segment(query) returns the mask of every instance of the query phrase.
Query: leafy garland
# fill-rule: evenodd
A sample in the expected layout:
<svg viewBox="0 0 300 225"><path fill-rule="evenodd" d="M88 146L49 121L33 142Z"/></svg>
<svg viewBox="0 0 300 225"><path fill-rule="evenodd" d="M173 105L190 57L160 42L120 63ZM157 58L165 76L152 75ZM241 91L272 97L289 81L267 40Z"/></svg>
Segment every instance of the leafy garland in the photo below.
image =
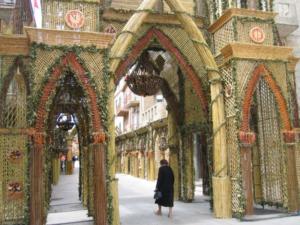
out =
<svg viewBox="0 0 300 225"><path fill-rule="evenodd" d="M230 63L232 68L232 72L234 91L234 99L235 99L234 103L234 107L236 112L235 116L236 128L239 129L241 121L241 113L239 113L241 109L241 101L237 99L239 99L238 92L239 94L238 90L237 75L238 77L237 70L237 61L235 60L230 60ZM232 213L234 216L240 219L244 217L245 213L246 203L246 198L244 194L243 185L242 172L240 167L240 163L241 155L239 150L238 162L239 168L238 173L236 178L238 185L238 191L237 196L239 201L239 205L240 207L237 212ZM236 139L239 144L239 139L238 132L236 132Z"/></svg>
<svg viewBox="0 0 300 225"><path fill-rule="evenodd" d="M29 225L30 223L30 171L30 165L32 164L32 160L30 152L32 148L33 150L33 146L29 140L27 140L26 147L26 155L27 161L25 164L26 166L25 171L26 169L24 183L24 218L23 220L25 225Z"/></svg>
<svg viewBox="0 0 300 225"><path fill-rule="evenodd" d="M77 56L76 58L86 72L87 77L89 78L90 84L93 88L97 96L97 103L99 110L101 113L101 120L104 131L107 137L109 137L108 126L108 111L107 106L110 93L108 91L108 85L110 77L108 66L109 66L108 51L107 49L103 50L99 49L94 46L83 47L74 45L75 46L49 46L45 44L41 43L33 43L31 47L30 56L32 64L31 65L32 69L37 56L37 49L39 49L47 51L60 50L63 54L55 60L53 64L47 69L42 81L40 87L35 96L31 96L28 102L30 111L28 112L27 117L30 125L32 126L35 124L37 116L36 113L43 89L51 76L53 69L61 63L61 58L62 58L69 53L72 52ZM98 53L103 54L104 58L103 77L103 89L100 95L95 82L84 61L79 56L81 52ZM108 224L113 224L113 197L110 190L111 183L112 179L109 173L109 163L107 162L106 165L106 172L107 204ZM46 106L46 111L49 113L54 97L56 92L52 92L47 101ZM106 144L105 148L106 156L106 161L108 160L108 156L109 152ZM76 76L75 77L77 82L82 86L81 82L80 82ZM83 88L84 97L88 98L87 93L85 93ZM66 65L66 70L73 70ZM59 78L63 79L64 74ZM32 81L33 74L31 78ZM29 193L27 196L31 195Z"/></svg>

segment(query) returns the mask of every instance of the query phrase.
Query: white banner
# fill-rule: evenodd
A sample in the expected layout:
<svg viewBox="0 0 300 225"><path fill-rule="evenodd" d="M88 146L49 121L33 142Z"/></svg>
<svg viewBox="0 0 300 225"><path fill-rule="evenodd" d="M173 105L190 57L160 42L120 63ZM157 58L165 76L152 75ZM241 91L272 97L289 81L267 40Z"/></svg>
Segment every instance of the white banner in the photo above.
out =
<svg viewBox="0 0 300 225"><path fill-rule="evenodd" d="M31 4L33 13L33 15L36 25L37 28L42 28L42 13L41 0L31 0Z"/></svg>

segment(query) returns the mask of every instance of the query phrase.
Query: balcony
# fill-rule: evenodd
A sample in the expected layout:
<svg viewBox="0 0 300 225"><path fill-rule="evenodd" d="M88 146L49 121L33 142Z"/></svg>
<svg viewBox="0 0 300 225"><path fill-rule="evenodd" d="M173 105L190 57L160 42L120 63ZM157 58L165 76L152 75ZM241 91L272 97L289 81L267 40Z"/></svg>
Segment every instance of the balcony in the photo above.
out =
<svg viewBox="0 0 300 225"><path fill-rule="evenodd" d="M132 107L136 107L139 106L140 103L139 100L133 99L129 99L131 100L127 100L127 104L126 107L128 108Z"/></svg>
<svg viewBox="0 0 300 225"><path fill-rule="evenodd" d="M299 25L298 24L296 1L294 0L275 0L274 3L274 11L278 13L278 14L275 19L276 24L277 24L279 35L282 37L286 37L297 29Z"/></svg>
<svg viewBox="0 0 300 225"><path fill-rule="evenodd" d="M129 110L127 108L123 107L117 107L116 111L116 115L122 117L127 117L129 113Z"/></svg>

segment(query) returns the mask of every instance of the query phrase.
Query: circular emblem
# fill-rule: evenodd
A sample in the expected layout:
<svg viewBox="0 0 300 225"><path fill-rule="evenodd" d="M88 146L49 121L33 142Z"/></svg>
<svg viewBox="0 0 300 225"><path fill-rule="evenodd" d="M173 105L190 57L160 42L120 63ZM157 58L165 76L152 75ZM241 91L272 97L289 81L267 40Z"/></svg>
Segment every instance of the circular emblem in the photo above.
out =
<svg viewBox="0 0 300 225"><path fill-rule="evenodd" d="M257 26L254 27L250 30L249 35L252 41L254 41L256 43L263 43L265 39L265 34L262 28L261 28Z"/></svg>
<svg viewBox="0 0 300 225"><path fill-rule="evenodd" d="M85 20L84 16L82 12L78 10L70 10L66 13L65 17L65 21L67 25L71 28L76 29L81 28L84 24Z"/></svg>

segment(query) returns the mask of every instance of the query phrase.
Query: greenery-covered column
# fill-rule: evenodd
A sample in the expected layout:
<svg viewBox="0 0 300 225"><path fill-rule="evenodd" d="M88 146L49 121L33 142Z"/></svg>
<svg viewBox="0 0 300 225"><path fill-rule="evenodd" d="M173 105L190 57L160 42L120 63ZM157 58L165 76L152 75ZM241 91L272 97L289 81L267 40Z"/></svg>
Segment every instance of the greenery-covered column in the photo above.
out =
<svg viewBox="0 0 300 225"><path fill-rule="evenodd" d="M89 165L88 158L88 148L87 146L83 146L81 150L82 150L82 154L81 152L82 157L81 161L81 165L80 165L82 169L82 201L84 206L87 207L88 207L88 193L89 187L88 189L89 183L89 176L88 171Z"/></svg>
<svg viewBox="0 0 300 225"><path fill-rule="evenodd" d="M299 211L300 207L299 208L298 189L298 184L296 168L295 149L296 151L296 141L295 132L293 131L284 131L283 134L285 144L285 148L287 157L287 178L288 198L288 208L289 212L295 212Z"/></svg>
<svg viewBox="0 0 300 225"><path fill-rule="evenodd" d="M231 195L231 183L230 178L228 175L228 161L226 141L225 115L225 111L221 80L217 65L213 56L200 30L191 17L184 12L184 8L180 0L165 0L171 9L175 12L176 16L181 23L183 28L194 43L194 47L206 68L207 68L207 73L210 83L211 104L211 109L213 125L213 147L214 157L213 162L214 166L213 187L213 196L215 204L214 205L214 212L216 217L221 218L227 218L232 216L231 203L226 196Z"/></svg>
<svg viewBox="0 0 300 225"><path fill-rule="evenodd" d="M152 150L148 152L149 156L149 180L155 180L155 162L154 151Z"/></svg>
<svg viewBox="0 0 300 225"><path fill-rule="evenodd" d="M138 151L135 151L134 154L134 175L135 177L139 177L138 166L139 168L138 161L139 163L138 156Z"/></svg>
<svg viewBox="0 0 300 225"><path fill-rule="evenodd" d="M242 172L243 188L246 202L245 203L245 214L248 215L252 215L254 211L253 210L253 198L254 200L253 193L253 167L252 154L253 156L252 148L255 142L256 138L256 136L254 132L244 132L240 131L239 133L241 152L241 168Z"/></svg>
<svg viewBox="0 0 300 225"><path fill-rule="evenodd" d="M52 183L55 185L57 185L59 180L60 172L60 160L58 156L58 154L55 154L52 159L52 175L53 173Z"/></svg>
<svg viewBox="0 0 300 225"><path fill-rule="evenodd" d="M108 202L108 223L112 225L120 225L119 207L118 186L118 180L115 176L116 171L115 170L116 166L115 165L117 162L116 158L117 156L115 146L115 133L114 114L115 116L114 109L114 96L115 84L113 76L109 76L108 89L108 100L107 105L108 103L107 118L107 130L109 136L107 146L108 155L107 153L108 173L107 178L110 183L107 188ZM106 65L107 67L109 62L108 61Z"/></svg>
<svg viewBox="0 0 300 225"><path fill-rule="evenodd" d="M140 168L141 166L140 170L140 174L139 177L143 179L145 178L145 158L144 151L141 151L140 154Z"/></svg>
<svg viewBox="0 0 300 225"><path fill-rule="evenodd" d="M124 156L124 160L123 171L125 174L129 174L128 165L129 161L129 157L127 152Z"/></svg>
<svg viewBox="0 0 300 225"><path fill-rule="evenodd" d="M180 190L180 186L179 167L179 159L178 161L179 155L179 136L177 126L173 115L170 111L168 114L168 138L169 156L169 163L173 171L175 180L174 185L174 199L178 201Z"/></svg>
<svg viewBox="0 0 300 225"><path fill-rule="evenodd" d="M73 155L72 150L72 146L73 138L71 137L67 137L67 149L66 166L66 174L68 175L72 175L73 173L73 163L72 159Z"/></svg>
<svg viewBox="0 0 300 225"><path fill-rule="evenodd" d="M30 193L30 225L36 225L43 224L44 204L43 182L40 181L43 179L43 170L44 164L43 155L44 151L45 137L44 133L38 132L37 132L33 134L33 145L34 147L31 152L31 158L33 163L31 165L30 172L31 176Z"/></svg>
<svg viewBox="0 0 300 225"><path fill-rule="evenodd" d="M94 143L92 144L93 148L94 156L94 167L93 169L94 177L93 181L94 185L94 191L93 195L94 199L93 198L94 204L94 224L97 225L102 225L107 223L107 218L106 220L107 213L107 207L106 184L106 179L105 175L106 173L105 169L106 170L105 166L103 162L105 162L105 145L104 147L105 134L101 132L96 132L98 133L94 133Z"/></svg>
<svg viewBox="0 0 300 225"><path fill-rule="evenodd" d="M194 178L193 157L193 134L191 133L187 133L183 135L182 136L182 149L183 147L182 155L182 159L183 175L182 173L183 179L183 197L182 195L183 200L188 201L192 201L194 197Z"/></svg>

